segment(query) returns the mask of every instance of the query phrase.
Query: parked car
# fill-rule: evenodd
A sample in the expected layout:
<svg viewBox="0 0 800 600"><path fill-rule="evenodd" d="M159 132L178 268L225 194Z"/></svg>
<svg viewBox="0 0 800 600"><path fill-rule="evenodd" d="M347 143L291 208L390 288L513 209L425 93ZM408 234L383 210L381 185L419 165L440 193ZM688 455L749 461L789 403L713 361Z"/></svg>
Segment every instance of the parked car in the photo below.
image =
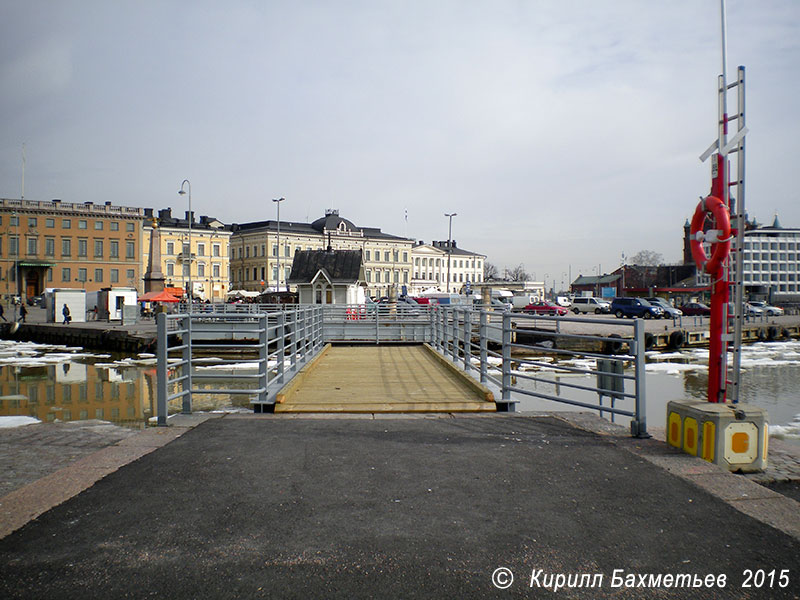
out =
<svg viewBox="0 0 800 600"><path fill-rule="evenodd" d="M710 307L702 303L695 302L691 302L681 306L681 309L685 315L694 316L707 316L711 314L711 310Z"/></svg>
<svg viewBox="0 0 800 600"><path fill-rule="evenodd" d="M744 306L744 314L748 316L752 316L754 317L763 315L765 311L761 308L754 305L746 302Z"/></svg>
<svg viewBox="0 0 800 600"><path fill-rule="evenodd" d="M614 298L611 304L611 312L618 318L628 317L633 318L635 317L647 319L656 318L661 318L665 311L660 307L651 305L648 301L642 298Z"/></svg>
<svg viewBox="0 0 800 600"><path fill-rule="evenodd" d="M646 299L652 305L661 307L663 309L665 318L676 318L682 316L683 312L671 305L668 301L663 298L657 297L651 297Z"/></svg>
<svg viewBox="0 0 800 600"><path fill-rule="evenodd" d="M511 310L511 305L500 300L496 298L492 298L490 304L491 309L503 312ZM480 298L473 298L473 305L476 307L480 307L484 306Z"/></svg>
<svg viewBox="0 0 800 600"><path fill-rule="evenodd" d="M768 316L782 316L784 313L784 309L780 308L781 307L772 306L762 301L753 301L748 304L754 307L760 308Z"/></svg>
<svg viewBox="0 0 800 600"><path fill-rule="evenodd" d="M552 315L555 316L561 316L566 315L568 311L566 308L550 302L544 301L527 304L522 310L527 313Z"/></svg>
<svg viewBox="0 0 800 600"><path fill-rule="evenodd" d="M575 297L572 302L572 310L575 314L584 313L595 313L593 314L609 313L611 305L609 302L595 297Z"/></svg>

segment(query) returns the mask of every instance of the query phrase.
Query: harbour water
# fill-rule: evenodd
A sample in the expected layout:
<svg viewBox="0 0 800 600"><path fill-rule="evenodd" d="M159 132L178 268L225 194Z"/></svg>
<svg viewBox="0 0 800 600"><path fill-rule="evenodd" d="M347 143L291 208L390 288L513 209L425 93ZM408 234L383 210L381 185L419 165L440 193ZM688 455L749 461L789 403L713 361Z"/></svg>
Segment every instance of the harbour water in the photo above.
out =
<svg viewBox="0 0 800 600"><path fill-rule="evenodd" d="M0 341L0 416L30 417L46 422L100 419L131 427L143 427L155 413L156 361L153 355L122 356L88 352L80 348ZM794 341L750 344L743 349L740 401L763 407L768 411L772 434L800 444L800 342ZM649 353L647 369L647 419L649 427L663 427L667 401L681 399L705 400L707 380L707 350L695 349L671 353ZM593 377L562 373L554 363L553 368L538 368L530 374L548 383L520 379L518 384L528 389L597 405L597 394L566 387L563 383L595 384ZM249 398L245 396L213 397L196 395L193 410L249 410ZM518 411L584 410L570 405L518 395ZM205 381L208 388L220 388L226 374L247 370L253 366L244 361L237 365L216 366L214 358L208 358L200 368L220 375L220 381ZM618 406L629 407L631 403L619 401ZM179 410L177 403L171 410Z"/></svg>

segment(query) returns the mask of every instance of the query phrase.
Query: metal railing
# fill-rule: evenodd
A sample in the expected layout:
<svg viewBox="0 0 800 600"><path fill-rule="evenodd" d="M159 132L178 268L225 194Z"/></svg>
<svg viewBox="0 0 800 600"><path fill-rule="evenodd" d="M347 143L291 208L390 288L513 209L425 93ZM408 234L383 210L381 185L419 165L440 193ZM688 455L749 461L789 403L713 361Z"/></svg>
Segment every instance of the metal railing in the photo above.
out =
<svg viewBox="0 0 800 600"><path fill-rule="evenodd" d="M255 398L251 403L260 406L272 404L278 392L300 369L317 355L323 347L321 306L294 306L290 309L253 313L223 313L161 314L157 315L157 425L166 425L169 402L180 399L182 413L191 413L193 394L249 395ZM201 370L209 354L235 357L213 360L215 369L229 365L241 365L243 356L255 354L255 373L208 373ZM230 383L230 388L199 387L198 382L209 380ZM178 343L169 347L170 335Z"/></svg>
<svg viewBox="0 0 800 600"><path fill-rule="evenodd" d="M402 303L392 304L372 304L354 305L323 305L324 338L326 342L365 342L378 344L383 343L422 343L431 341L431 307L427 305L414 306Z"/></svg>
<svg viewBox="0 0 800 600"><path fill-rule="evenodd" d="M442 354L484 383L492 384L501 390L501 399L497 400L498 410L514 411L519 397L528 396L571 405L630 418L632 436L648 437L646 426L645 353L645 323L638 319L624 321L605 319L492 313L468 308L438 306L434 308L432 345ZM570 322L579 323L597 328L624 327L630 331L630 335L569 333L562 331L562 324ZM560 395L564 388L582 393L589 392L597 395L597 404ZM543 372L582 377L581 382L557 381L543 377ZM489 343L499 333L503 342L498 348ZM630 363L633 373L626 373L624 367ZM628 401L627 407L616 407L618 402ZM609 406L603 404L603 398L610 398ZM585 381L587 377L596 380L595 384ZM547 391L532 389L541 386Z"/></svg>
<svg viewBox="0 0 800 600"><path fill-rule="evenodd" d="M166 425L167 403L181 398L183 412L192 412L192 394L245 394L257 397L250 402L257 408L274 404L278 391L329 342L428 343L442 355L484 384L499 390L498 410L513 411L522 397L534 397L631 419L631 435L647 438L646 418L644 321L527 315L496 312L482 308L434 305L416 307L396 305L238 305L260 307L260 311L247 310L170 315L158 314L157 424ZM215 354L246 351L257 353L256 372L221 376L197 371L198 360L211 351ZM247 383L249 387L217 389L200 388L195 382L210 379ZM570 333L561 326L567 323L578 323L603 333ZM577 377L571 381L548 379L547 373ZM168 349L168 335L176 336L180 343ZM216 365L242 362L240 358L218 361ZM586 399L586 392L597 395L597 403ZM626 331L625 335L606 332L610 329Z"/></svg>

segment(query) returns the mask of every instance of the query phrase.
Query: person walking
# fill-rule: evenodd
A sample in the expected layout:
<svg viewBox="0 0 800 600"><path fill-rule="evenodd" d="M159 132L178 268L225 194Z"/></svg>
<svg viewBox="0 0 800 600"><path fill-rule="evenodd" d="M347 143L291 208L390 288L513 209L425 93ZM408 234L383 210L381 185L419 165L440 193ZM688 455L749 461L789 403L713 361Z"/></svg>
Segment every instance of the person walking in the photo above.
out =
<svg viewBox="0 0 800 600"><path fill-rule="evenodd" d="M0 304L0 319L1 317L4 322L7 322L7 320L5 316L4 315L4 310L2 304Z"/></svg>
<svg viewBox="0 0 800 600"><path fill-rule="evenodd" d="M24 303L21 303L19 321L23 323L27 322L26 321L27 310Z"/></svg>
<svg viewBox="0 0 800 600"><path fill-rule="evenodd" d="M66 303L63 306L62 310L62 314L64 318L63 324L69 324L71 320L71 316L69 308Z"/></svg>

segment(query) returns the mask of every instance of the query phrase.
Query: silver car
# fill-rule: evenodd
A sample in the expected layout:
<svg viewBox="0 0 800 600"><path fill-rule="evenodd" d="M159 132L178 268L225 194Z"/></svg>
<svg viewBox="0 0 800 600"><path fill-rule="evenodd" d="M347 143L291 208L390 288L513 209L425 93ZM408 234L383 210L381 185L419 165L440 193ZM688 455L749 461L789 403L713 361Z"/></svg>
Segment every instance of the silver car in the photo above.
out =
<svg viewBox="0 0 800 600"><path fill-rule="evenodd" d="M662 308L664 312L663 318L676 318L682 316L683 312L673 306L663 298L657 297L651 297L646 299L651 304Z"/></svg>

